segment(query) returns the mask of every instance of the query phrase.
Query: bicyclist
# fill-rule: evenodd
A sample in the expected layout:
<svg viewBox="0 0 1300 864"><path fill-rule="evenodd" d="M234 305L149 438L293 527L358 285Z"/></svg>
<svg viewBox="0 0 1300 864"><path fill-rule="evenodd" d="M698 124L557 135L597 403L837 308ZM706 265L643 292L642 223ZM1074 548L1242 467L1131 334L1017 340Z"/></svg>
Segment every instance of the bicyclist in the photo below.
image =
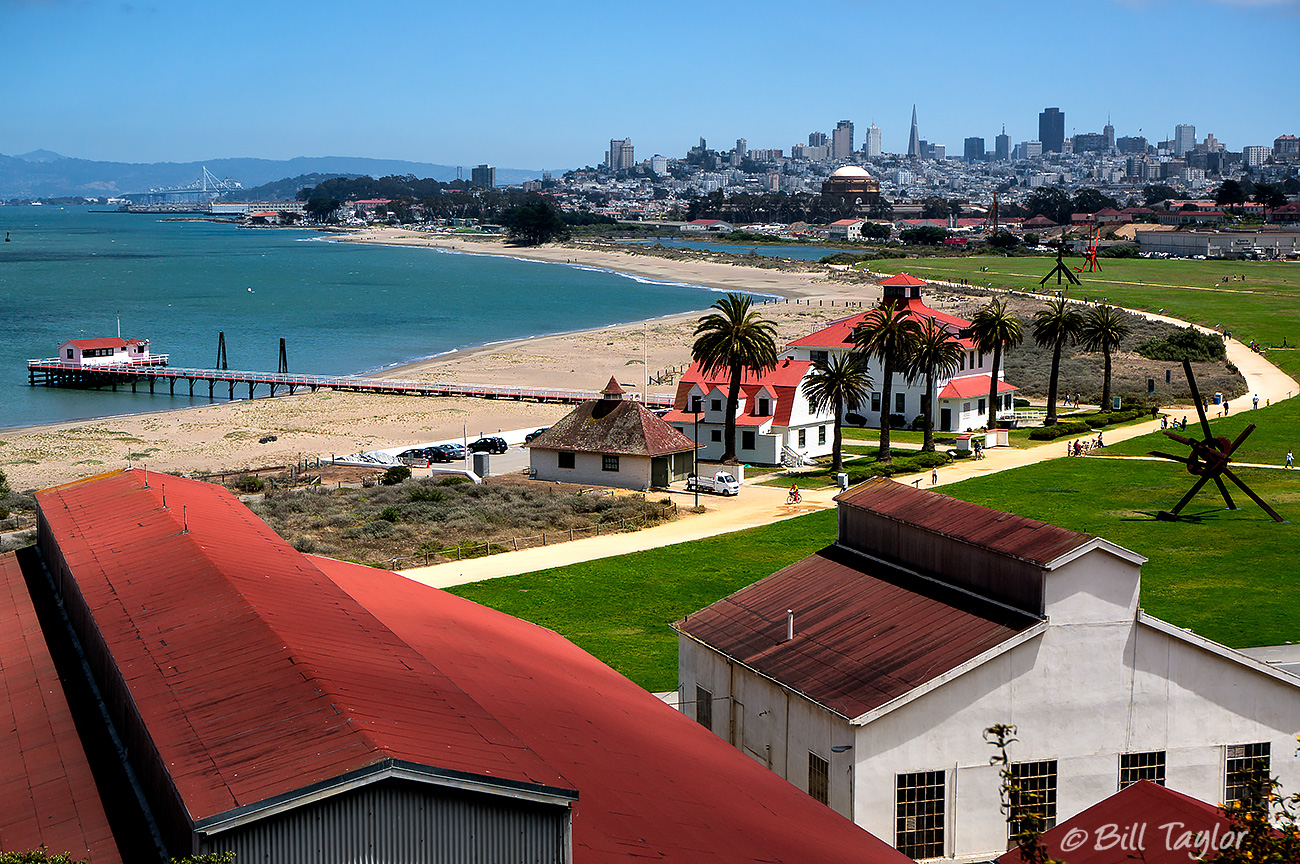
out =
<svg viewBox="0 0 1300 864"><path fill-rule="evenodd" d="M790 501L794 503L799 503L801 499L797 484L792 483L789 494Z"/></svg>

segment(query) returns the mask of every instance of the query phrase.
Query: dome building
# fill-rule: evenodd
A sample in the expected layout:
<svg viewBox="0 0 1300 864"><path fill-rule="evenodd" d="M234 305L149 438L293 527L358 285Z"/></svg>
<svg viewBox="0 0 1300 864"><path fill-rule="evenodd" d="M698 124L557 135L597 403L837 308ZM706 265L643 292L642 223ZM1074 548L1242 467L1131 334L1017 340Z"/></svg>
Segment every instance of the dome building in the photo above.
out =
<svg viewBox="0 0 1300 864"><path fill-rule="evenodd" d="M880 184L864 169L855 165L845 165L835 170L822 184L821 196L843 207L851 207L859 215L868 215L878 208L880 201Z"/></svg>

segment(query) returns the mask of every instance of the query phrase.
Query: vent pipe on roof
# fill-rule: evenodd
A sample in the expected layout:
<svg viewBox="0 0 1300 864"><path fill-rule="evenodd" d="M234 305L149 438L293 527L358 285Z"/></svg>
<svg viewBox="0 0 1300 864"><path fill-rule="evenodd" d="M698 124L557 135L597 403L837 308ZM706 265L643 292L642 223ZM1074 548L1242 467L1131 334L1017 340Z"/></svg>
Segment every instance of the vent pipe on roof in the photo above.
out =
<svg viewBox="0 0 1300 864"><path fill-rule="evenodd" d="M787 611L787 616L786 641L792 641L794 637L794 615L793 610L789 609Z"/></svg>
<svg viewBox="0 0 1300 864"><path fill-rule="evenodd" d="M150 488L148 481L147 465L142 466L144 473L144 479L143 488L147 489Z"/></svg>
<svg viewBox="0 0 1300 864"><path fill-rule="evenodd" d="M188 527L187 512L187 506L183 505L183 533L189 533Z"/></svg>
<svg viewBox="0 0 1300 864"><path fill-rule="evenodd" d="M162 509L167 509L165 497L165 484L161 484Z"/></svg>

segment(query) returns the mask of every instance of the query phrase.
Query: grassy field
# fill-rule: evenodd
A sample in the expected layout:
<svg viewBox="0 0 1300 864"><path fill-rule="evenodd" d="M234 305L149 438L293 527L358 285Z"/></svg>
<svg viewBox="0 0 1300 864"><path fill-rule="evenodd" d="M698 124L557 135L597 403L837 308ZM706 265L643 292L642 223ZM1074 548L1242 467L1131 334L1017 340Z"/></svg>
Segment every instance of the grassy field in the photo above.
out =
<svg viewBox="0 0 1300 864"><path fill-rule="evenodd" d="M1300 640L1300 621L1294 613L1300 601L1300 583L1295 578L1295 557L1300 545L1300 481L1295 474L1279 470L1242 468L1238 475L1292 524L1275 524L1243 495L1235 495L1242 510L1226 511L1216 490L1204 491L1182 512L1188 518L1175 524L1156 521L1154 513L1172 506L1195 480L1179 466L1164 463L1084 458L1056 460L944 487L945 494L1107 538L1150 559L1143 569L1142 606L1151 614L1233 647L1246 647Z"/></svg>
<svg viewBox="0 0 1300 864"><path fill-rule="evenodd" d="M557 631L650 691L671 690L677 688L677 639L669 624L835 541L836 513L828 510L759 528L689 543L452 588L451 592Z"/></svg>
<svg viewBox="0 0 1300 864"><path fill-rule="evenodd" d="M1207 326L1224 326L1241 342L1257 341L1265 345L1300 342L1300 265L1276 262L1195 261L1168 259L1102 259L1103 272L1078 274L1083 286L1068 288L1067 296L1106 300L1133 309L1163 310L1172 316ZM888 259L873 263L873 270L889 273L906 272L918 277L954 281L963 279L974 285L1022 290L1039 290L1039 280L1052 268L1052 258L959 257L955 258ZM1269 352L1269 359L1293 376L1300 375L1300 350L1278 350ZM1067 259L1072 266L1081 266L1082 258ZM1232 281L1233 276L1245 276L1245 281ZM1048 287L1056 291L1054 280Z"/></svg>
<svg viewBox="0 0 1300 864"><path fill-rule="evenodd" d="M1209 411L1211 429L1216 437L1225 437L1232 441L1251 423L1257 427L1234 454L1233 461L1282 466L1288 448L1300 453L1300 399L1290 399L1270 406L1221 418L1214 418L1213 405ZM1153 449L1185 456L1189 449L1158 432L1153 434L1131 439L1106 448L1106 455L1146 456ZM1185 415L1189 423L1186 432L1179 433L1186 437L1200 439L1202 435L1195 409L1189 409L1183 413L1173 412L1172 418L1179 421ZM1300 484L1300 471L1296 481Z"/></svg>

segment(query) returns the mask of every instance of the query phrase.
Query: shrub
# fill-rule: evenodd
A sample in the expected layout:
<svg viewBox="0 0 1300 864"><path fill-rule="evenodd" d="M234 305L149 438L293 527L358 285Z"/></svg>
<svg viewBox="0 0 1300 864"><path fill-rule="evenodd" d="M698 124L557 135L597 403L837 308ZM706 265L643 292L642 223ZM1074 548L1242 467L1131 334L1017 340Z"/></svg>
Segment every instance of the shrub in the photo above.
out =
<svg viewBox="0 0 1300 864"><path fill-rule="evenodd" d="M399 509L394 506L388 506L379 512L376 518L383 520L390 523L396 523L402 520L402 515Z"/></svg>
<svg viewBox="0 0 1300 864"><path fill-rule="evenodd" d="M1121 259L1140 258L1140 248L1135 245L1117 245L1101 249L1098 253L1098 257L1103 257Z"/></svg>
<svg viewBox="0 0 1300 864"><path fill-rule="evenodd" d="M389 486L393 486L398 485L407 480L412 476L411 468L405 466L393 466L386 470L380 481L382 485Z"/></svg>
<svg viewBox="0 0 1300 864"><path fill-rule="evenodd" d="M901 414L889 414L889 425L891 429L904 429L907 424L906 418Z"/></svg>
<svg viewBox="0 0 1300 864"><path fill-rule="evenodd" d="M1054 440L1061 437L1084 435L1090 432L1089 423L1078 421L1059 422L1054 426L1038 428L1031 430L1028 436L1030 440L1045 441Z"/></svg>
<svg viewBox="0 0 1300 864"><path fill-rule="evenodd" d="M1190 326L1167 336L1149 339L1139 344L1135 349L1138 354L1149 359L1164 361L1180 361L1184 359L1198 361L1225 360L1226 354L1223 339L1219 334L1202 332Z"/></svg>
<svg viewBox="0 0 1300 864"><path fill-rule="evenodd" d="M1031 403L1028 399L1018 398L1014 398L1013 403L1015 408L1026 408L1030 407Z"/></svg>
<svg viewBox="0 0 1300 864"><path fill-rule="evenodd" d="M235 489L241 492L250 494L262 492L265 488L265 483L262 478L256 475L249 474L238 477L234 482Z"/></svg>
<svg viewBox="0 0 1300 864"><path fill-rule="evenodd" d="M442 490L434 487L426 483L421 483L410 488L407 493L409 502L421 502L436 503L444 500L446 493Z"/></svg>
<svg viewBox="0 0 1300 864"><path fill-rule="evenodd" d="M466 484L472 482L469 478L458 474L444 476L438 480L438 485L444 487L448 487Z"/></svg>
<svg viewBox="0 0 1300 864"><path fill-rule="evenodd" d="M853 426L860 427L865 426L866 420L864 416L852 412L845 414L844 421Z"/></svg>

